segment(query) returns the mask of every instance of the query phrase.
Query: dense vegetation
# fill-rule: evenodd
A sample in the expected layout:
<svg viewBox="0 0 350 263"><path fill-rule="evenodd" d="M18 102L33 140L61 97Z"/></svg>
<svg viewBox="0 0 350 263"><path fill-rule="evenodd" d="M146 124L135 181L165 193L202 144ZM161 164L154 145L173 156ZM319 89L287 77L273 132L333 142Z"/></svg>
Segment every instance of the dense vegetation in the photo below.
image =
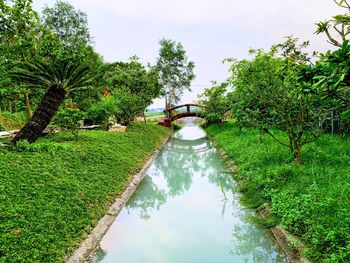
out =
<svg viewBox="0 0 350 263"><path fill-rule="evenodd" d="M231 58L224 60L231 64L231 76L224 82L207 89L201 96L202 103L208 107L203 114L209 124L218 123L209 127L207 131L227 153L230 160L234 160L238 166L237 176L246 203L255 208L267 206L271 208L269 221L270 225L280 224L303 240L307 246L306 256L314 262L350 262L350 209L349 205L350 153L350 45L349 41L350 29L350 3L346 0L334 1L348 12L317 24L317 33L325 33L334 49L323 54L314 53L310 55L305 51L309 43L288 36L284 43L272 46L268 51L261 49L250 50L251 59L238 60ZM228 123L224 122L230 117L234 118Z"/></svg>
<svg viewBox="0 0 350 263"><path fill-rule="evenodd" d="M117 122L126 125L136 117L144 114L145 109L152 104L152 100L164 95L170 106L178 100L184 89L188 89L194 77L193 71L195 63L187 61L186 53L180 42L164 39L160 40L160 50L156 65L143 65L137 56L131 57L128 61L106 62L101 57L94 49L89 31L87 16L84 12L77 10L68 2L58 1L52 7L46 6L40 15L32 9L32 0L10 0L0 3L0 69L2 73L0 77L0 121L1 129L22 128L13 140L12 145L21 140L26 140L33 144L56 116L55 124L71 124L72 128L77 127L76 119L68 120L72 109L76 110L74 116L81 116L86 124L96 124L106 128L109 124ZM14 117L16 113L26 116L27 122L23 128L23 118L16 123ZM56 120L61 117L65 120ZM61 113L56 117L57 111Z"/></svg>
<svg viewBox="0 0 350 263"><path fill-rule="evenodd" d="M350 94L349 90L350 80L350 44L347 38L350 33L350 6L347 1L339 1L339 5L347 10L347 14L336 16L325 24L319 23L318 33L325 32L337 49L321 54L314 53L310 56L306 51L309 41L299 43L298 39L288 36L285 42L272 46L268 52L262 49L249 50L251 59L238 60L230 58L224 60L231 64L231 75L224 83L216 84L212 87L205 90L201 97L202 101L208 108L203 114L209 122L222 122L226 117L225 112L230 111L237 121L237 125L242 128L258 128L260 139L263 133L269 134L276 142L288 148L298 164L302 162L302 147L318 139L323 132L329 132L348 136L350 132ZM340 36L338 41L329 33L330 27L334 28ZM285 133L284 138L278 138L274 133L275 129ZM316 63L312 62L316 58Z"/></svg>
<svg viewBox="0 0 350 263"><path fill-rule="evenodd" d="M17 148L0 148L0 222L0 262L63 262L64 257L77 247L86 233L94 226L118 194L122 193L130 176L140 168L153 150L170 131L160 126L149 124L136 123L131 125L127 133L113 133L102 131L91 131L81 132L79 140L75 140L70 133L60 133L40 139L34 144L29 144L24 141L18 143Z"/></svg>

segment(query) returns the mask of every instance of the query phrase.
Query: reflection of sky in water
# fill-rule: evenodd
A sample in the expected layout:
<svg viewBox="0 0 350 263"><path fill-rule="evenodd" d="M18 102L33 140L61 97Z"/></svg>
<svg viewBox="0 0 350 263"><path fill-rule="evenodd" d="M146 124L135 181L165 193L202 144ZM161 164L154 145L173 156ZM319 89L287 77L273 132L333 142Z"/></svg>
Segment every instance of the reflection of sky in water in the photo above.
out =
<svg viewBox="0 0 350 263"><path fill-rule="evenodd" d="M238 195L233 189L235 185L209 141L206 140L204 131L197 127L185 127L177 132L162 151L149 170L148 174L126 206L121 212L101 243L101 248L94 262L170 262L287 262L276 250L276 247L264 230L252 225L247 222L247 216L251 213L238 204Z"/></svg>
<svg viewBox="0 0 350 263"><path fill-rule="evenodd" d="M201 129L200 129L196 126L187 126L189 127L184 127L173 135L175 138L179 138L185 140L193 140L202 138L206 136L205 132Z"/></svg>

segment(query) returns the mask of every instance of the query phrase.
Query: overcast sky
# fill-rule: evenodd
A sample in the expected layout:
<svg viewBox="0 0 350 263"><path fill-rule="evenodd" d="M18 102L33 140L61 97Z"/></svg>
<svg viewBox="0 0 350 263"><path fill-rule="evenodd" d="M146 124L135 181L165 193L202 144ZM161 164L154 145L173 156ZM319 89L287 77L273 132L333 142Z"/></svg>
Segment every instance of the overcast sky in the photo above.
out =
<svg viewBox="0 0 350 263"><path fill-rule="evenodd" d="M283 37L292 34L302 40L310 40L311 50L324 51L331 48L324 37L314 35L315 23L342 12L340 8L336 6L332 0L189 0L68 0L73 6L87 13L89 22L89 26L96 50L109 62L126 60L135 54L144 62L155 63L159 48L159 39L164 38L169 38L182 43L190 60L194 61L196 66L195 73L197 77L193 82L192 91L185 94L182 100L184 102L191 102L196 100L197 94L202 92L205 87L209 87L212 80L223 81L230 75L227 70L228 66L221 63L224 58L233 57L238 59L247 58L249 48L263 48L267 49L272 45L283 41ZM39 12L45 5L54 6L55 0L33 0L34 8ZM164 104L163 100L156 100L153 106L161 108Z"/></svg>

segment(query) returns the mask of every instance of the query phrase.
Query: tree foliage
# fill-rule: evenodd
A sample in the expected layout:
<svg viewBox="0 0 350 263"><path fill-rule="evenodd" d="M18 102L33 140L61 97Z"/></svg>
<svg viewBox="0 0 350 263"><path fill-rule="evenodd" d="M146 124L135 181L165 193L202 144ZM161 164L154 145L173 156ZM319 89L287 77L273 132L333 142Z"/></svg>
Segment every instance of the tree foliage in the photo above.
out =
<svg viewBox="0 0 350 263"><path fill-rule="evenodd" d="M349 41L350 29L350 2L347 0L333 0L336 4L346 10L346 13L333 16L332 18L317 23L317 29L315 33L318 34L324 33L327 37L329 43L337 47L341 47L345 41Z"/></svg>
<svg viewBox="0 0 350 263"><path fill-rule="evenodd" d="M262 50L251 50L252 60L229 60L232 64L231 66L232 76L228 79L234 91L230 95L233 115L236 117L241 126L250 127L254 127L259 129L259 141L261 142L262 131L268 134L279 143L289 148L297 163L301 163L301 152L303 145L311 142L319 137L320 133L319 125L324 121L326 111L325 108L320 106L319 99L315 96L305 93L303 83L298 80L298 73L311 60L303 50L309 44L306 42L298 44L296 39L289 37L283 44L273 46L269 52ZM274 134L274 130L281 130L286 134L286 138L280 138Z"/></svg>
<svg viewBox="0 0 350 263"><path fill-rule="evenodd" d="M58 1L52 7L46 6L41 16L33 10L31 0L10 0L1 3L0 31L0 46L1 52L0 68L3 74L0 78L0 110L6 110L12 112L27 110L29 119L32 115L32 107L35 112L33 118L28 122L25 129L14 139L13 144L25 137L30 142L34 142L55 115L60 105L65 101L85 113L90 117L105 125L110 115L115 115L121 123L127 123L134 119L135 115L142 114L146 107L150 105L153 99L160 95L159 75L156 67L143 66L136 57L127 62L104 63L101 57L93 48L88 26L87 15L83 12L76 9L68 2ZM34 119L40 129L33 129L28 126ZM107 91L114 99L103 98L102 94ZM90 89L79 89L86 86ZM67 112L70 109L61 109Z"/></svg>
<svg viewBox="0 0 350 263"><path fill-rule="evenodd" d="M63 109L64 108L60 109L56 115L53 120L53 123L63 129L69 131L74 135L75 139L78 139L78 135L80 126L83 119L86 115L84 112L76 108L71 108Z"/></svg>
<svg viewBox="0 0 350 263"><path fill-rule="evenodd" d="M159 71L159 75L160 83L162 87L162 94L165 98L165 107L169 108L179 101L182 95L185 90L190 90L190 86L191 82L195 77L194 72L194 62L188 60L184 49L181 43L172 40L162 39L160 42L161 47L159 51L159 56L157 60L157 66Z"/></svg>
<svg viewBox="0 0 350 263"><path fill-rule="evenodd" d="M225 119L225 113L230 110L230 103L228 97L226 96L228 83L222 83L220 84L216 84L209 88L205 89L203 93L200 97L200 103L206 106L203 115L206 120L207 120L208 124L217 123L222 123Z"/></svg>
<svg viewBox="0 0 350 263"><path fill-rule="evenodd" d="M126 124L133 120L135 116L142 115L146 108L151 104L153 99L157 98L161 92L161 88L158 77L158 68L150 66L146 67L140 63L137 57L133 57L127 62L120 62L109 64L104 77L109 93L115 98L118 109L116 113L117 121Z"/></svg>
<svg viewBox="0 0 350 263"><path fill-rule="evenodd" d="M52 31L62 42L64 46L73 49L80 49L81 47L85 47L91 43L91 39L89 31L88 24L87 16L84 12L75 9L72 5L67 2L61 1L57 1L53 7L46 6L43 11L43 21L46 27Z"/></svg>

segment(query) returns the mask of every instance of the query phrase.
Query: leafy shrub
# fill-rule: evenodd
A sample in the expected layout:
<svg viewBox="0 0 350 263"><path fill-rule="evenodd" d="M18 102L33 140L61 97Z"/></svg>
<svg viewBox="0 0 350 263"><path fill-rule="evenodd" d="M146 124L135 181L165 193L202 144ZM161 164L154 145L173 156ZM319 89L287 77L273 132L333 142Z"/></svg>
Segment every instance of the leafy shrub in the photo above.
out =
<svg viewBox="0 0 350 263"><path fill-rule="evenodd" d="M202 114L208 123L219 123L224 121L225 119L225 114L229 109L229 102L226 96L227 88L227 83L222 83L222 84L206 89L205 90L203 94L201 96L201 101L205 106L206 104L206 108Z"/></svg>
<svg viewBox="0 0 350 263"><path fill-rule="evenodd" d="M119 111L117 105L116 99L112 96L107 96L109 97L101 97L99 101L96 104L92 105L88 112L88 118L92 120L96 124L100 124L107 128L108 124L108 120L110 116L114 115Z"/></svg>
<svg viewBox="0 0 350 263"><path fill-rule="evenodd" d="M62 128L64 129L72 132L76 139L78 138L79 127L81 126L81 122L82 120L86 115L86 114L78 109L72 108L68 108L66 109L62 109L58 112L53 120L53 124L57 125Z"/></svg>
<svg viewBox="0 0 350 263"><path fill-rule="evenodd" d="M125 89L120 89L122 90L115 91L114 95L117 99L117 103L119 111L117 112L116 116L118 123L120 123L126 125L136 117L134 116L136 116L144 111L145 105L142 94L136 96L136 95Z"/></svg>
<svg viewBox="0 0 350 263"><path fill-rule="evenodd" d="M183 125L178 124L175 122L172 123L173 128L175 131L179 130L183 128Z"/></svg>

